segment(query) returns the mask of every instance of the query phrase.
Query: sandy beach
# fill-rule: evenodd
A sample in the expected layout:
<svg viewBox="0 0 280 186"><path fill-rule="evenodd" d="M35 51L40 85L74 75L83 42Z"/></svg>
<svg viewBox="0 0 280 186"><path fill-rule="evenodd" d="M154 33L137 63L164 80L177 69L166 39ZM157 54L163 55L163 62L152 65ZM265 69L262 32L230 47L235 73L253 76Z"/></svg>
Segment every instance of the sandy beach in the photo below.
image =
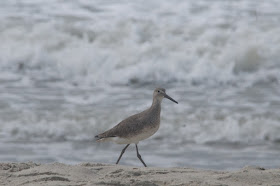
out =
<svg viewBox="0 0 280 186"><path fill-rule="evenodd" d="M80 186L99 185L133 185L137 186L144 185L154 186L159 185L244 185L280 185L280 169L266 169L259 167L248 166L239 170L231 171L223 171L205 170L183 167L179 168L135 167L116 165L89 163L84 163L76 165L68 165L60 163L42 164L30 162L26 163L0 163L0 181L1 185L13 186L22 185L30 185L28 186L43 185L47 186L54 185Z"/></svg>

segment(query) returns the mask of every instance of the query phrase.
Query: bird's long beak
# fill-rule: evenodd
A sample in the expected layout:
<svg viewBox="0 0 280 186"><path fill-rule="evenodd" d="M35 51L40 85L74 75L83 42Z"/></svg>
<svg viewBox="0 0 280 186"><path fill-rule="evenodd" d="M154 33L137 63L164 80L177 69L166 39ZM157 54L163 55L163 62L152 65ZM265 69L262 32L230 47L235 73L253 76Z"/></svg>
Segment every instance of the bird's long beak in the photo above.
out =
<svg viewBox="0 0 280 186"><path fill-rule="evenodd" d="M164 97L167 98L172 101L178 104L179 103L172 98L166 94L164 94Z"/></svg>

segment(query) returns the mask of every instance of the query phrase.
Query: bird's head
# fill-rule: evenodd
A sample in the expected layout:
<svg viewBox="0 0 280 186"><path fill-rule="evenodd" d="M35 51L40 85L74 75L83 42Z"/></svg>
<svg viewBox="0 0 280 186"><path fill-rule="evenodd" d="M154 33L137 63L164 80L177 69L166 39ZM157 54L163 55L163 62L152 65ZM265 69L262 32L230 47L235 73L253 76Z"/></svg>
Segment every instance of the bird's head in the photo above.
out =
<svg viewBox="0 0 280 186"><path fill-rule="evenodd" d="M166 98L178 104L178 102L174 100L174 99L167 95L164 88L156 88L154 91L153 95L153 99L161 102L163 98Z"/></svg>

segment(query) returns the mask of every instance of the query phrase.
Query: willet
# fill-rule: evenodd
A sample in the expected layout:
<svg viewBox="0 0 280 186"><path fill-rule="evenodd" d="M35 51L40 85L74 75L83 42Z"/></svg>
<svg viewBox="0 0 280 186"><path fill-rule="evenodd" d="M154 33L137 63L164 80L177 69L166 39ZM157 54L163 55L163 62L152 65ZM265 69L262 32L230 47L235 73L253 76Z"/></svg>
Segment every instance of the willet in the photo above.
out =
<svg viewBox="0 0 280 186"><path fill-rule="evenodd" d="M161 88L155 88L153 95L153 101L151 106L147 109L140 113L131 116L127 118L122 121L117 125L111 129L100 134L96 136L97 141L112 141L118 144L127 144L123 150L122 150L120 155L116 163L118 164L122 156L127 148L130 144L134 143L136 147L137 156L146 168L147 167L140 154L139 153L137 143L153 135L159 129L160 123L160 119L161 103L163 98L167 98L174 102L178 104L179 103L165 93L165 89Z"/></svg>

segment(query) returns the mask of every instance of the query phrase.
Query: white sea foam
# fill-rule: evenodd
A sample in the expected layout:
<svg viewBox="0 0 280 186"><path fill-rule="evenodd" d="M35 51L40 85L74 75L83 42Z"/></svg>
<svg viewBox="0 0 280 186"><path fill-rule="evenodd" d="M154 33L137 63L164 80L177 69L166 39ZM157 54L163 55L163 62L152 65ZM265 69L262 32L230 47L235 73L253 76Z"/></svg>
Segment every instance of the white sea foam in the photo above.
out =
<svg viewBox="0 0 280 186"><path fill-rule="evenodd" d="M276 21L280 19L276 7L280 7L279 3L263 2L254 3L249 1L237 3L233 1L219 2L199 1L195 2L181 1L172 2L166 1L153 1L143 4L139 1L131 2L122 1L116 4L86 1L61 3L55 0L51 3L43 1L39 2L23 1L20 5L15 2L2 4L1 29L0 38L1 42L0 51L0 63L2 71L10 73L11 80L18 76L23 79L53 81L61 80L67 83L75 83L88 85L103 84L118 84L156 82L170 82L177 81L182 82L225 83L244 83L253 84L259 78L255 74L261 73L264 79L272 77L279 82L279 76L275 76L274 71L280 69L278 64L280 44L279 28ZM39 11L38 15L32 12ZM9 77L5 75L5 80Z"/></svg>

